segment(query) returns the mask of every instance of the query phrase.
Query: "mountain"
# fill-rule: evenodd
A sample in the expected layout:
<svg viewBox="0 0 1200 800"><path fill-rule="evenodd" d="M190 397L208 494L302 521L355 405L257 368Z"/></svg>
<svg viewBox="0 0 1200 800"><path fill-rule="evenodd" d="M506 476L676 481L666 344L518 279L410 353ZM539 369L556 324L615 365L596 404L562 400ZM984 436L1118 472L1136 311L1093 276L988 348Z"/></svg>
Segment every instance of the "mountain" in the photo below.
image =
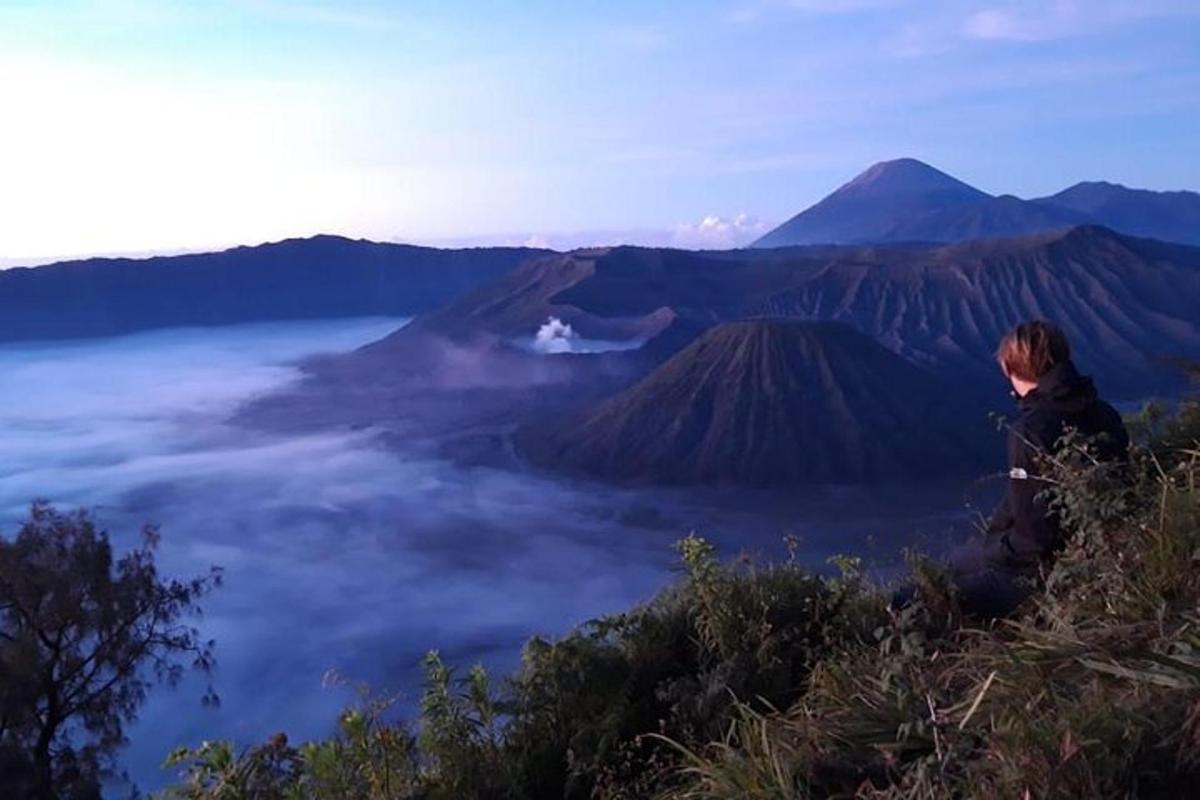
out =
<svg viewBox="0 0 1200 800"><path fill-rule="evenodd" d="M1035 203L1051 209L1076 213L1114 229L1136 235L1200 245L1200 193L1188 191L1168 191L1160 192L1128 188L1119 184L1104 182L1082 182L1052 196L1036 199Z"/></svg>
<svg viewBox="0 0 1200 800"><path fill-rule="evenodd" d="M909 480L980 471L996 448L982 402L970 393L910 363L846 325L775 320L729 322L713 328L638 384L585 412L554 424L527 425L517 433L517 446L531 461L548 467L614 480L662 483L709 483L766 486L803 482L840 483L886 479Z"/></svg>
<svg viewBox="0 0 1200 800"><path fill-rule="evenodd" d="M534 257L495 281L476 288L392 334L355 351L308 361L307 379L243 408L239 418L256 426L285 429L312 427L393 429L407 443L436 433L456 438L441 454L471 463L507 463L512 456L506 431L520 427L523 446L546 464L594 470L602 455L575 466L554 444L576 440L532 437L524 424L564 418L624 393L722 324L749 319L841 323L862 333L923 376L921 385L946 386L945 396L962 396L964 386L1000 398L1006 387L993 358L998 340L1018 321L1042 317L1061 324L1072 342L1077 362L1109 399L1136 399L1180 389L1184 379L1168 362L1171 357L1200 358L1200 248L1120 235L1102 227L1082 226L1064 231L945 245L816 246L717 253L622 247ZM584 337L643 342L637 349L597 353L534 353L523 345L550 316L567 321ZM900 375L888 389L918 409L932 401ZM867 464L822 467L842 481L869 472ZM747 467L729 480L766 480ZM854 406L855 413L870 420L869 409Z"/></svg>
<svg viewBox="0 0 1200 800"><path fill-rule="evenodd" d="M502 341L531 336L549 316L560 317L589 338L648 340L648 344L632 354L660 363L706 329L723 322L752 317L846 322L909 360L943 374L999 382L993 355L997 342L1010 327L1028 318L1047 318L1061 325L1072 339L1082 369L1095 374L1109 394L1139 397L1173 383L1176 374L1160 362L1164 356L1200 358L1200 248L1120 235L1102 227L1084 226L1022 237L937 245L820 246L708 253L626 247L555 255L530 260L499 280L475 290L366 350L374 361L359 353L364 374L376 372L378 358L398 364L404 359L386 353L419 335L438 335L454 339L486 336Z"/></svg>
<svg viewBox="0 0 1200 800"><path fill-rule="evenodd" d="M631 376L652 368L712 324L713 319L693 320L665 306L643 309L637 305L637 287L623 300L632 306L627 314L593 313L575 305L557 303L557 298L573 286L595 277L598 262L609 253L605 250L586 250L533 258L497 280L473 290L445 306L420 317L408 325L349 354L310 361L308 371L328 381L365 385L385 383L426 386L469 385L491 387L570 382L603 376ZM551 317L557 318L585 340L643 345L635 350L623 350L621 355L560 353L553 357L532 353L524 346ZM688 255L680 251L664 251L668 254Z"/></svg>
<svg viewBox="0 0 1200 800"><path fill-rule="evenodd" d="M879 162L813 206L763 236L750 246L762 248L824 244L924 242L949 242L1028 235L1083 224L1103 225L1124 233L1176 242L1200 244L1200 194L1193 192L1159 192L1129 189L1112 183L1081 183L1050 197L1026 200L1011 195L991 196L915 159Z"/></svg>
<svg viewBox="0 0 1200 800"><path fill-rule="evenodd" d="M898 223L886 232L880 241L913 242L957 242L977 239L1014 237L1067 228L1087 220L1086 216L1067 209L1041 206L1010 195L1002 195L963 205L958 205L917 215Z"/></svg>
<svg viewBox="0 0 1200 800"><path fill-rule="evenodd" d="M940 213L980 203L989 199L989 195L918 160L905 158L875 164L816 204L792 218L753 243L752 247L774 247L830 243L850 243L880 241L896 241L893 230L927 214Z"/></svg>
<svg viewBox="0 0 1200 800"><path fill-rule="evenodd" d="M1078 227L1070 230L1004 240L989 240L916 249L876 250L874 256L843 260L749 308L748 312L763 315L829 319L849 322L911 360L951 374L976 374L981 378L996 379L993 352L1003 333L1022 320L1040 317L1057 323L1066 331L1082 369L1098 376L1103 390L1118 395L1141 397L1180 380L1175 371L1162 365L1167 358L1200 358L1200 249L1122 236L1101 227Z"/></svg>
<svg viewBox="0 0 1200 800"><path fill-rule="evenodd" d="M410 316L438 307L475 287L503 276L524 260L547 252L523 248L447 250L318 236L211 253L137 259L100 258L0 271L0 341L106 336L162 327L224 324L253 321L380 315Z"/></svg>

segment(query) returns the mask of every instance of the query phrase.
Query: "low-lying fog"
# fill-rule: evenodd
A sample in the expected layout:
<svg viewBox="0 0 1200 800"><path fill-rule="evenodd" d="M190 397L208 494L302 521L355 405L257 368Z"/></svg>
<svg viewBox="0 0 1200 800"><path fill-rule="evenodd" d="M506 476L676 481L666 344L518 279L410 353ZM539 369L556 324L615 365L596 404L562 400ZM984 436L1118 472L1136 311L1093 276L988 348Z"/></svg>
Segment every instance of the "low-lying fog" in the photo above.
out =
<svg viewBox="0 0 1200 800"><path fill-rule="evenodd" d="M780 496L620 490L483 467L462 467L376 446L369 430L282 437L235 428L226 421L239 403L296 379L294 361L309 354L349 350L394 330L403 319L356 319L162 331L102 340L0 346L0 532L11 535L33 497L44 497L63 507L89 506L120 547L134 542L141 522L162 524L161 568L166 575L188 576L218 564L225 569L226 584L207 600L201 630L217 640L219 709L201 708L199 682L156 691L132 729L124 761L143 789L162 785L159 763L174 745L230 736L245 744L284 729L295 739L326 734L351 690L322 687L329 669L415 701L419 693L419 659L431 647L462 666L480 660L500 670L514 665L522 640L534 633L559 634L581 621L649 598L675 567L670 543L694 528L730 552L746 549L782 556L781 535L794 532L804 541L803 557L818 565L834 552L864 552L872 535L885 559L919 533L937 537L964 518L963 500L988 495L987 487L961 485L921 489L830 489Z"/></svg>

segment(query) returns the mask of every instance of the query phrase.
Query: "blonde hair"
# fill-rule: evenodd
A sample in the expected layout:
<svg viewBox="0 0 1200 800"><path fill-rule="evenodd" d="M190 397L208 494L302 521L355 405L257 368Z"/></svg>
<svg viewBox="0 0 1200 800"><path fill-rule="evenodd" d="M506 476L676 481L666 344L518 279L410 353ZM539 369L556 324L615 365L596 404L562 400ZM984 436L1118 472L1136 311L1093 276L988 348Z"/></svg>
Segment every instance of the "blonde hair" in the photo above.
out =
<svg viewBox="0 0 1200 800"><path fill-rule="evenodd" d="M998 348L996 356L1001 368L1007 376L1035 383L1055 366L1069 360L1071 356L1069 344L1062 330L1047 321L1028 321L1020 324L1003 338Z"/></svg>

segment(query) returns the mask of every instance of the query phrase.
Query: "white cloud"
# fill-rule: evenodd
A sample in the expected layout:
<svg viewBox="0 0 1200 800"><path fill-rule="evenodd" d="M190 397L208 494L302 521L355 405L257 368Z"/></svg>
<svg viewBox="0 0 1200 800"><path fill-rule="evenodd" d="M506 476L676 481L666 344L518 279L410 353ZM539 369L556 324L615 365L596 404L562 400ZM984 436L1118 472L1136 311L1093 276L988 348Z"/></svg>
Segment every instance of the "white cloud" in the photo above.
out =
<svg viewBox="0 0 1200 800"><path fill-rule="evenodd" d="M811 16L845 16L898 6L914 0L745 0L725 10L721 17L725 22L737 25L747 25L760 22L776 13L785 12L798 12Z"/></svg>
<svg viewBox="0 0 1200 800"><path fill-rule="evenodd" d="M1139 2L1108 0L1090 0L1085 3L1078 0L1054 0L1050 2L1018 2L982 8L970 14L963 20L960 32L964 38L971 40L1002 42L1031 42L1056 40L1099 33L1139 21L1159 18L1200 16L1200 5L1169 0L1143 0Z"/></svg>
<svg viewBox="0 0 1200 800"><path fill-rule="evenodd" d="M1036 41L1066 36L1080 31L1080 26L1074 23L1075 12L1072 5L1059 3L1053 6L1047 11L1032 15L1022 15L1011 10L991 8L976 12L967 17L963 24L962 32L966 38L989 41Z"/></svg>
<svg viewBox="0 0 1200 800"><path fill-rule="evenodd" d="M996 9L987 9L973 14L966 19L963 26L963 32L968 38L987 39L1026 39L1027 35L1017 35L1022 27L1011 13Z"/></svg>
<svg viewBox="0 0 1200 800"><path fill-rule="evenodd" d="M1175 0L1150 0L1134 3L1117 0L1011 0L1006 2L974 0L966 3L922 6L919 11L906 14L892 34L883 41L883 51L902 58L935 56L985 43L1001 44L1049 42L1108 33L1126 26L1157 19L1200 17L1200 4Z"/></svg>
<svg viewBox="0 0 1200 800"><path fill-rule="evenodd" d="M743 246L762 236L770 227L766 222L743 213L730 218L709 214L698 222L678 225L674 230L672 238L673 246L691 249L730 249Z"/></svg>
<svg viewBox="0 0 1200 800"><path fill-rule="evenodd" d="M668 228L640 228L464 236L460 237L407 239L401 236L397 240L438 247L522 246L566 251L584 248L623 246L664 247L687 249L730 249L743 246L760 237L773 227L772 223L744 213L731 216L709 214L694 222L680 223Z"/></svg>

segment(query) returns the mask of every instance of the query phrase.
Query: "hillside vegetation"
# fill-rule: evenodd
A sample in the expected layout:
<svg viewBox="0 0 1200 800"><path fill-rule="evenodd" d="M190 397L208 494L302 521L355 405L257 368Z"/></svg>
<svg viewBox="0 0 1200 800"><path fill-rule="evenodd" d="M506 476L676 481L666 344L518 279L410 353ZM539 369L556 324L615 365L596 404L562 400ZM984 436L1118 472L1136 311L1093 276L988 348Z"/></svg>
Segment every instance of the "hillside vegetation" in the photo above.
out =
<svg viewBox="0 0 1200 800"><path fill-rule="evenodd" d="M369 700L342 715L336 735L297 747L282 736L238 752L230 743L209 743L171 756L182 780L167 796L192 800L236 798L693 798L1180 797L1200 775L1200 404L1193 401L1168 414L1153 408L1133 422L1140 443L1130 467L1118 473L1089 459L1087 442L1072 441L1052 467L1054 501L1072 535L1069 544L1039 589L1013 619L987 623L964 619L935 564L913 557L919 599L900 614L888 614L885 595L862 576L854 559L837 559L837 577L817 576L788 559L776 564L720 563L708 543L691 537L678 545L685 570L680 580L643 607L588 623L558 641L531 640L519 671L497 683L480 666L461 674L430 653L420 719L412 726L394 720L387 700Z"/></svg>

